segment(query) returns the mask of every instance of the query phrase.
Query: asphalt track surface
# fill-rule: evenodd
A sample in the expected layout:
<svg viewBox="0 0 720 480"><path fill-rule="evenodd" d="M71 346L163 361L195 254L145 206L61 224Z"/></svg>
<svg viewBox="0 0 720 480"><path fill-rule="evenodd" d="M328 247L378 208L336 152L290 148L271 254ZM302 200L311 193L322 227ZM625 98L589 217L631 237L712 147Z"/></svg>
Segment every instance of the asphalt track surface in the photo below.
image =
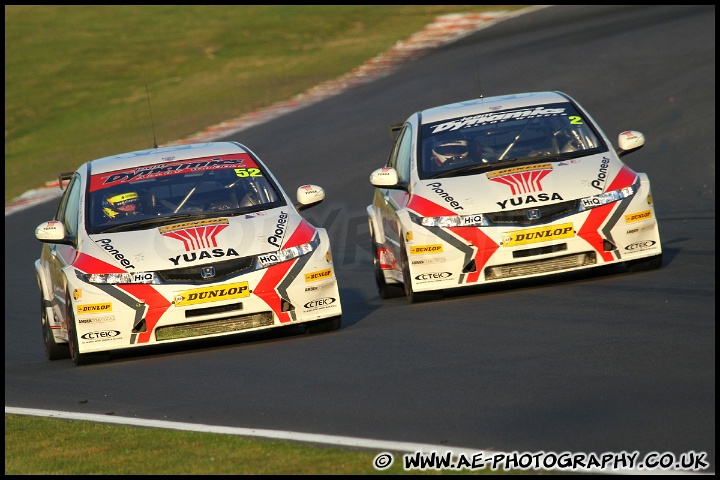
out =
<svg viewBox="0 0 720 480"><path fill-rule="evenodd" d="M389 75L227 137L247 144L268 164L288 192L307 182L325 187L326 202L304 213L307 219L330 233L344 314L340 331L307 337L298 329L122 352L106 363L76 368L70 360L49 362L44 358L33 264L41 249L33 234L36 224L53 217L56 201L39 204L5 218L5 406L162 421L460 447L487 451L550 452L706 452L712 473L715 465L715 6L554 6L501 22L411 60ZM620 268L465 290L436 301L411 305L403 298L380 300L374 286L365 209L373 194L368 173L384 164L391 146L387 127L419 109L474 97L537 90L562 90L585 106L613 140L623 130L641 130L647 138L646 146L623 160L650 176L664 251L664 266L656 271L630 274Z"/></svg>

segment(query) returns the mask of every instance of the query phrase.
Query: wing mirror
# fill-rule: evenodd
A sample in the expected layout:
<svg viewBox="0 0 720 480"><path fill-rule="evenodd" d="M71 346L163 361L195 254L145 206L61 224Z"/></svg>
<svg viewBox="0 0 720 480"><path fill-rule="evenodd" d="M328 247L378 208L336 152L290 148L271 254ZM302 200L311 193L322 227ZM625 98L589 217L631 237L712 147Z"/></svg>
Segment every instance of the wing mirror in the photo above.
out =
<svg viewBox="0 0 720 480"><path fill-rule="evenodd" d="M50 243L72 244L73 243L66 238L66 232L63 223L55 220L43 222L36 228L35 233L36 238L41 242Z"/></svg>
<svg viewBox="0 0 720 480"><path fill-rule="evenodd" d="M370 176L370 183L376 187L387 188L396 187L398 182L398 176L397 172L395 168L389 167L383 167L372 172Z"/></svg>
<svg viewBox="0 0 720 480"><path fill-rule="evenodd" d="M618 144L619 148L615 152L621 157L637 150L644 146L645 142L645 137L641 132L635 131L624 131L618 135Z"/></svg>
<svg viewBox="0 0 720 480"><path fill-rule="evenodd" d="M296 196L297 200L295 208L299 211L309 208L318 204L324 200L325 194L324 189L316 185L309 184L298 187Z"/></svg>

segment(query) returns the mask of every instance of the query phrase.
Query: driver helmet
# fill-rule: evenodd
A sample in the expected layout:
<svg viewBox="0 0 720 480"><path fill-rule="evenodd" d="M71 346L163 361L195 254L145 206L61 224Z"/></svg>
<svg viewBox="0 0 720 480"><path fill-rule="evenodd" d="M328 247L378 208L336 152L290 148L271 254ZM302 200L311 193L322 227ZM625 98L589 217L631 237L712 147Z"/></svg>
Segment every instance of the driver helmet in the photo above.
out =
<svg viewBox="0 0 720 480"><path fill-rule="evenodd" d="M442 165L448 161L463 161L467 159L468 155L468 142L462 134L458 132L454 132L449 135L446 135L434 141L432 151L437 165Z"/></svg>
<svg viewBox="0 0 720 480"><path fill-rule="evenodd" d="M139 213L140 201L138 194L134 191L128 191L118 194L112 194L104 199L103 204L103 212L105 216L111 219L117 218L120 216L127 216Z"/></svg>

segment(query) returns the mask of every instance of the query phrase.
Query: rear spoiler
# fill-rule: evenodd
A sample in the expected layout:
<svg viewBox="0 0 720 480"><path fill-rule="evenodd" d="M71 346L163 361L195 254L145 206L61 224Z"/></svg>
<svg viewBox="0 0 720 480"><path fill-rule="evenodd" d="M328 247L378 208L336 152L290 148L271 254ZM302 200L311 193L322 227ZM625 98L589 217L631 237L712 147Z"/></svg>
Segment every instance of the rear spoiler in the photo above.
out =
<svg viewBox="0 0 720 480"><path fill-rule="evenodd" d="M400 123L395 123L397 124L391 124L389 128L389 132L391 140L395 141L397 137L397 132L399 132L402 128L404 124Z"/></svg>
<svg viewBox="0 0 720 480"><path fill-rule="evenodd" d="M58 178L59 188L64 191L64 187L63 183L66 182L64 183L70 182L68 181L72 179L74 172L60 172L62 173L58 173Z"/></svg>

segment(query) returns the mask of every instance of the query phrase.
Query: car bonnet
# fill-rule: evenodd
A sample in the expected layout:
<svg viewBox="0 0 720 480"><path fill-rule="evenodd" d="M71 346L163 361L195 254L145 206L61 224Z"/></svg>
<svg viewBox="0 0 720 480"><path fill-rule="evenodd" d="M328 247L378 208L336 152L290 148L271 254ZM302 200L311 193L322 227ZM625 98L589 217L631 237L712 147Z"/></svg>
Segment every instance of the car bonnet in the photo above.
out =
<svg viewBox="0 0 720 480"><path fill-rule="evenodd" d="M150 229L92 235L86 236L81 248L82 263L76 266L87 273L110 273L122 271L142 272L184 268L236 259L271 252L312 241L316 229L299 216L295 210L286 206L271 210L241 215L184 221Z"/></svg>

